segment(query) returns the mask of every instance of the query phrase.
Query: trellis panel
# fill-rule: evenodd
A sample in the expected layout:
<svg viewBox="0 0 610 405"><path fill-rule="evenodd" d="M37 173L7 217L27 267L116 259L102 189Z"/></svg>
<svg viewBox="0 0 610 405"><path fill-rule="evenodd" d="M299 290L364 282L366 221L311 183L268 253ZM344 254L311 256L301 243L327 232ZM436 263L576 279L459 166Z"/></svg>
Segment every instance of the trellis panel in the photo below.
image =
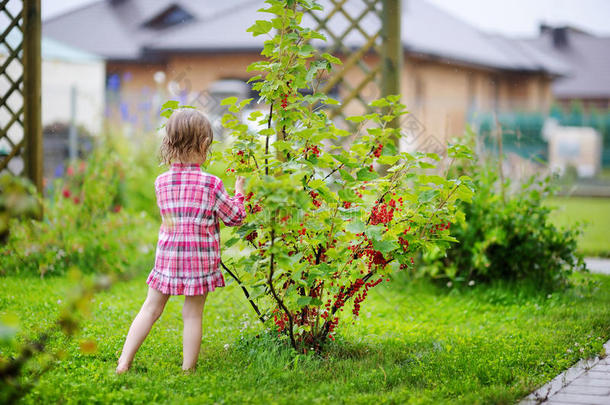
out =
<svg viewBox="0 0 610 405"><path fill-rule="evenodd" d="M7 171L14 175L23 175L29 177L40 191L42 187L42 146L40 77L41 73L41 25L40 0L0 0L0 67L0 171Z"/></svg>
<svg viewBox="0 0 610 405"><path fill-rule="evenodd" d="M344 118L354 112L368 111L368 105L373 98L400 93L400 71L402 64L402 49L400 39L400 0L328 0L319 2L324 6L323 12L313 11L309 13L314 23L314 28L327 37L326 47L329 53L343 55L343 65L330 76L321 91L327 93L337 86L341 94L341 105L333 109L330 113L331 118L337 117ZM372 87L372 94L364 94L364 89Z"/></svg>

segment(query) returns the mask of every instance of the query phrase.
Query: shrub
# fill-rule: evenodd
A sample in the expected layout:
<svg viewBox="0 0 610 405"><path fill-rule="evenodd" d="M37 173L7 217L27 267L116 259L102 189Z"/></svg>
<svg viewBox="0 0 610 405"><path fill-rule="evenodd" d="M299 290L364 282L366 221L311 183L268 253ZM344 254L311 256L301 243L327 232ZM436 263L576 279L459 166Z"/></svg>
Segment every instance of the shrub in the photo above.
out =
<svg viewBox="0 0 610 405"><path fill-rule="evenodd" d="M555 188L551 185L549 176L539 179L534 175L521 185L511 185L510 179L504 180L500 174L498 166L480 159L475 165L465 164L458 169L462 172L471 174L477 191L471 200L458 203L466 219L454 225L451 234L460 241L444 252L438 251L423 255L426 266L422 267L422 274L446 282L459 283L487 282L499 279L513 281L529 280L540 289L545 291L565 287L573 269L584 269L583 256L577 253L577 238L581 229L559 229L548 219L552 209L543 205L543 201L555 192Z"/></svg>
<svg viewBox="0 0 610 405"><path fill-rule="evenodd" d="M433 171L440 157L433 153L400 153L394 145L402 132L390 124L406 113L398 95L372 101L368 115L348 117L359 129L353 133L339 128L328 118L326 107L339 103L317 90L319 83L340 60L326 53L320 54L308 42L324 38L320 33L299 26L304 10L317 7L314 2L269 0L265 12L272 14L271 21L258 21L248 30L255 35L268 34L275 27L276 33L266 42L262 53L268 60L253 63L248 69L262 73L252 79L262 101L269 106L268 113L254 111L246 118L264 129L253 130L241 120L242 110L251 100L226 99L222 102L230 108L223 118L223 123L236 141L226 153L216 153L215 158L227 161L229 172L248 175L246 204L249 215L246 223L235 230L234 235L224 246L238 245L244 253L230 265L238 270L237 278L247 290L263 321L272 318L279 334L297 350L321 349L328 340L334 338L341 312L349 304L353 316L357 317L369 291L380 283L390 281L389 274L412 267L415 252L433 247L444 248L454 239L449 235L449 222L454 222L457 200L470 198L472 194L467 177L448 178ZM455 144L448 149L449 157L460 158L470 156L467 148ZM176 102L165 105L170 108L177 107Z"/></svg>
<svg viewBox="0 0 610 405"><path fill-rule="evenodd" d="M154 237L153 223L146 213L133 214L125 211L122 206L125 168L115 151L107 145L100 145L89 158L87 162L81 161L69 166L66 177L55 181L48 198L44 199L44 216L42 220L12 220L11 225L11 234L5 246L0 246L0 274L38 274L42 276L50 274L61 274L74 265L86 273L105 272L124 272L130 267L151 265Z"/></svg>
<svg viewBox="0 0 610 405"><path fill-rule="evenodd" d="M12 175L8 173L3 173L0 177L0 244L6 243L9 236L9 223L12 218L33 218L40 217L41 207L41 203L37 197L35 186L30 181L25 178Z"/></svg>

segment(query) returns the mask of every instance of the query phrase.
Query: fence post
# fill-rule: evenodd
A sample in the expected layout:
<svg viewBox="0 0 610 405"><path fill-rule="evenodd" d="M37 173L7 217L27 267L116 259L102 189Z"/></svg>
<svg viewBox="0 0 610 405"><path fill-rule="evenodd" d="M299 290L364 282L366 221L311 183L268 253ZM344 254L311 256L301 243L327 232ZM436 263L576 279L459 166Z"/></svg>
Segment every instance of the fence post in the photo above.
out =
<svg viewBox="0 0 610 405"><path fill-rule="evenodd" d="M42 149L41 99L41 0L23 0L23 79L24 125L25 148L24 153L25 172L35 185L39 192L43 192L42 181L43 160Z"/></svg>
<svg viewBox="0 0 610 405"><path fill-rule="evenodd" d="M401 92L400 80L402 72L403 62L403 51L401 37L401 0L382 0L382 38L383 42L382 49L382 73L381 88L383 97L390 95L399 95ZM388 124L394 128L399 128L399 121L398 117ZM399 148L399 138L394 137L394 142L397 148Z"/></svg>
<svg viewBox="0 0 610 405"><path fill-rule="evenodd" d="M382 95L385 97L392 94L400 94L400 78L402 70L403 60L403 54L401 38L401 0L383 0L383 10L382 14L383 28L382 32L383 44L382 51L383 49L382 62L383 66L382 75Z"/></svg>

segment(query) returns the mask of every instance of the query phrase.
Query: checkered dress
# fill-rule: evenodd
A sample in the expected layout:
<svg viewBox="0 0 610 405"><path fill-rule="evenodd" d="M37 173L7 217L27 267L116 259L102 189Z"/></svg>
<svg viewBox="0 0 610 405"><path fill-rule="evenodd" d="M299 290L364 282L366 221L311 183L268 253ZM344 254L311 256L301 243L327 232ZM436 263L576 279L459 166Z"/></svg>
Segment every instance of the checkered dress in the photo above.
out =
<svg viewBox="0 0 610 405"><path fill-rule="evenodd" d="M220 257L220 245L219 218L228 226L236 226L241 224L246 215L244 207L244 196L239 193L232 197L228 195L222 182L218 177L202 172L198 164L187 164L173 163L168 171L159 175L155 181L155 186L157 201L163 221L160 229L156 253L155 264L147 279L147 285L165 294L176 295L200 295L226 285L219 267Z"/></svg>

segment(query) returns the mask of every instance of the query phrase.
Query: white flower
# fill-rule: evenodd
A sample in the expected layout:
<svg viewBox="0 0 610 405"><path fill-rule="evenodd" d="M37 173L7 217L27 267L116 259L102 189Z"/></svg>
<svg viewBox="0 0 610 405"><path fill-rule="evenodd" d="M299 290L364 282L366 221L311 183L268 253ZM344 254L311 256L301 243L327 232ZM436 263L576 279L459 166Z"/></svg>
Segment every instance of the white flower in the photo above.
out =
<svg viewBox="0 0 610 405"><path fill-rule="evenodd" d="M572 353L572 350L568 348L566 351L569 353Z"/></svg>
<svg viewBox="0 0 610 405"><path fill-rule="evenodd" d="M474 280L470 280L468 283L469 286L473 286L475 283L475 281Z"/></svg>
<svg viewBox="0 0 610 405"><path fill-rule="evenodd" d="M547 299L550 299L552 296L552 294L548 294L547 297Z"/></svg>
<svg viewBox="0 0 610 405"><path fill-rule="evenodd" d="M448 281L446 285L448 286L446 287L451 287L452 286L452 282L450 281Z"/></svg>
<svg viewBox="0 0 610 405"><path fill-rule="evenodd" d="M228 350L230 346L228 343L224 345L224 349L227 350Z"/></svg>
<svg viewBox="0 0 610 405"><path fill-rule="evenodd" d="M59 300L58 298L57 303L59 306L62 302L62 300L60 299Z"/></svg>

